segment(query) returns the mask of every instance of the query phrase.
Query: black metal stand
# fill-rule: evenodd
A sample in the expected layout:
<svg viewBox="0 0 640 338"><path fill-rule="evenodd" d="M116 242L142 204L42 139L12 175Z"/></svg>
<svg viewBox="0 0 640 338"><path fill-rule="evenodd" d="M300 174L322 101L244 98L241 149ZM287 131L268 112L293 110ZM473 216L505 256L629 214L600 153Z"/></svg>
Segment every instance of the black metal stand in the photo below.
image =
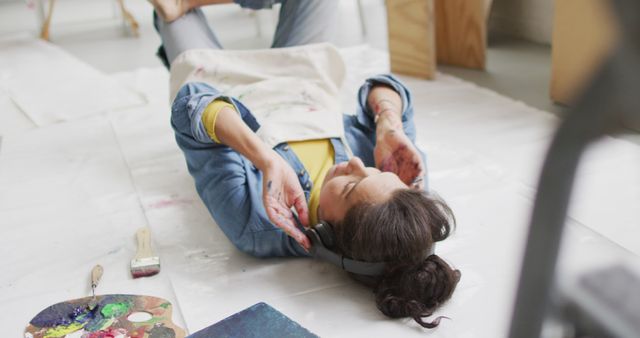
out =
<svg viewBox="0 0 640 338"><path fill-rule="evenodd" d="M539 183L520 278L516 301L509 336L513 338L540 337L544 318L549 306L549 298L553 285L555 268L576 170L585 149L589 144L608 134L627 133L630 129L640 130L640 0L612 0L610 2L618 15L622 34L618 47L595 77L583 96L574 106L558 129L546 158Z"/></svg>

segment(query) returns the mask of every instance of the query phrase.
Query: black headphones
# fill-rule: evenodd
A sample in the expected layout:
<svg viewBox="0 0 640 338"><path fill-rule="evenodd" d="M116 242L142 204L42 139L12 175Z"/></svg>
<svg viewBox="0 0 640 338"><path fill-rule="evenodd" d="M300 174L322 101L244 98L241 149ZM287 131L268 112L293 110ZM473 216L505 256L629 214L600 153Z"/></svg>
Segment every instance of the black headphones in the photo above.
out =
<svg viewBox="0 0 640 338"><path fill-rule="evenodd" d="M333 251L335 244L335 237L332 225L325 221L321 221L316 225L305 230L305 233L312 243L309 253L315 258L324 260L344 270L355 274L367 276L379 276L383 274L385 269L386 263L382 262L368 262L356 260L346 257ZM434 254L435 242L430 251L426 252L425 258Z"/></svg>
<svg viewBox="0 0 640 338"><path fill-rule="evenodd" d="M335 237L332 225L326 221L322 221L311 228L305 229L305 233L310 240L312 244L309 252L313 257L327 261L341 268L346 271L360 275L371 276L378 276L383 274L386 264L381 262L377 263L359 261L346 257L331 250L335 247Z"/></svg>

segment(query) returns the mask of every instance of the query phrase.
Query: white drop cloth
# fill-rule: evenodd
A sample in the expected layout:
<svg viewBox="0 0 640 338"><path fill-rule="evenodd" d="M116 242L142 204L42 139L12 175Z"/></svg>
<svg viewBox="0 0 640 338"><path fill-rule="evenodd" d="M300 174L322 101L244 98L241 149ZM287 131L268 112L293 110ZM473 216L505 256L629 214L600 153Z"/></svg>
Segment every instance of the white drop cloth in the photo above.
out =
<svg viewBox="0 0 640 338"><path fill-rule="evenodd" d="M346 274L323 262L306 259L255 259L237 251L221 233L198 197L169 124L168 93L168 74L160 67L112 76L150 99L144 107L126 109L104 108L108 113L47 126L4 135L0 151L0 311L0 324L10 336L19 336L28 320L44 307L60 301L89 295L88 276L92 265L100 263L106 268L98 293L141 293L167 298L175 305L174 319L192 333L260 301L265 301L312 331L326 337L425 337L425 331L409 320L389 320L376 309L372 292L349 279ZM462 279L451 301L435 314L449 317L429 337L502 337L506 335L538 170L557 118L448 75L440 74L435 82L403 78L414 94L419 145L427 152L431 187L446 199L457 215L458 227L452 237L438 245L438 254L462 271ZM616 243L635 253L640 253L640 231L637 205L640 201L640 146L609 137L588 153L579 176L565 241L572 250L567 263L572 267L593 265ZM386 54L363 47L343 49L348 71L343 99L345 107L354 107L355 89L365 76L387 70ZM154 278L131 280L127 266L134 253L134 231L148 222L151 227L154 247L161 257L162 272Z"/></svg>

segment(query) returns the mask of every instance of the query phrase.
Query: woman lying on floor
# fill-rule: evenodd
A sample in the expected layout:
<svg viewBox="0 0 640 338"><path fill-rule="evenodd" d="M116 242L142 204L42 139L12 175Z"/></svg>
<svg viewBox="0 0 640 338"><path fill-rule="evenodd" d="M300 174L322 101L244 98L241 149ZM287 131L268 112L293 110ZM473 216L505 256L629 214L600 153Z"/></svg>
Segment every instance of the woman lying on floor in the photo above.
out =
<svg viewBox="0 0 640 338"><path fill-rule="evenodd" d="M378 308L392 318L411 317L425 327L437 327L440 318L430 322L422 320L449 299L461 275L432 251L436 242L447 239L453 224L453 215L446 204L425 191L423 155L416 148L411 96L407 88L391 75L382 75L367 79L358 92L359 107L355 115L341 115L339 90L345 75L344 63L335 47L325 43L337 8L337 0L283 1L272 50L223 51L200 9L194 6L175 9L176 0L155 0L158 13L180 12L168 22L156 17L155 24L162 38L165 60L171 71L172 122L178 145L183 151L198 192L218 225L237 248L256 257L308 256L311 243L303 228L321 223L332 230L333 251L353 260L382 263L383 271L372 277L351 275L373 287ZM255 7L258 1L246 1Z"/></svg>

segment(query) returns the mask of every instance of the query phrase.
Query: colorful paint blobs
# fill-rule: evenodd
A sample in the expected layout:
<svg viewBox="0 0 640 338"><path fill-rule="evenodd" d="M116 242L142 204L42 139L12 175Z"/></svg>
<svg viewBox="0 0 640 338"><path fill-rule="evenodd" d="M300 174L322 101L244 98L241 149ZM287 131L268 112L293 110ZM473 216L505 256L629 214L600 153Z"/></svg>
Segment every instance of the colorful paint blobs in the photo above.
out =
<svg viewBox="0 0 640 338"><path fill-rule="evenodd" d="M102 308L101 313L105 318L110 318L119 317L129 312L130 307L131 309L131 305L127 302L120 302L118 303L113 303L107 304Z"/></svg>
<svg viewBox="0 0 640 338"><path fill-rule="evenodd" d="M272 307L265 303L258 303L221 321L191 335L188 338L238 337L247 338L277 337L284 338L290 337L303 338L314 338L319 337L300 325Z"/></svg>
<svg viewBox="0 0 640 338"><path fill-rule="evenodd" d="M72 324L85 310L86 307L81 304L69 303L65 302L56 304L49 307L40 313L39 315L32 319L31 324L41 327L52 327L68 325Z"/></svg>
<svg viewBox="0 0 640 338"><path fill-rule="evenodd" d="M47 337L64 337L68 334L75 332L79 330L83 327L82 323L77 323L75 322L68 325L60 325L47 329L45 335Z"/></svg>
<svg viewBox="0 0 640 338"><path fill-rule="evenodd" d="M133 295L106 295L97 297L97 306L91 310L88 306L93 297L88 297L59 303L51 306L42 311L32 319L25 331L25 338L53 338L69 336L81 338L181 338L185 336L184 330L174 324L171 320L172 307L170 302L157 297ZM138 313L137 317L146 319L133 322L127 318L134 313ZM139 314L149 314L141 317Z"/></svg>
<svg viewBox="0 0 640 338"><path fill-rule="evenodd" d="M128 332L126 329L120 328L107 328L109 329L90 332L85 333L80 337L85 338L118 338L123 337L121 338L129 337Z"/></svg>

